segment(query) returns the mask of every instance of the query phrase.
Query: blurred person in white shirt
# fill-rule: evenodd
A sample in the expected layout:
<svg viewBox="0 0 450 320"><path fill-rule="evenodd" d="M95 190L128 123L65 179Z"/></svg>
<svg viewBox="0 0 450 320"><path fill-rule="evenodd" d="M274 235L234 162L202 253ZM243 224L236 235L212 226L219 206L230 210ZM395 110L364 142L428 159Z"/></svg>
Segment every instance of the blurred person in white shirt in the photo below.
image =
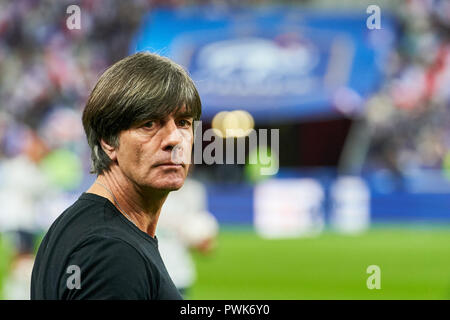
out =
<svg viewBox="0 0 450 320"><path fill-rule="evenodd" d="M169 194L163 207L158 224L157 236L159 241L159 249L165 265L175 285L185 299L189 295L189 291L195 282L197 277L195 266L190 250L194 249L202 253L206 254L210 252L214 249L218 232L218 224L216 219L211 213L207 211L207 200L206 189L203 184L189 177L185 182L183 188Z"/></svg>
<svg viewBox="0 0 450 320"><path fill-rule="evenodd" d="M34 253L37 230L36 224L37 204L42 196L48 188L48 182L38 167L37 164L47 151L44 143L31 130L24 133L24 139L21 152L2 159L0 163L0 204L0 231L4 236L7 242L12 245L13 253L11 264L11 271L5 283L4 294L6 299L22 300L29 299L31 274L34 258Z"/></svg>

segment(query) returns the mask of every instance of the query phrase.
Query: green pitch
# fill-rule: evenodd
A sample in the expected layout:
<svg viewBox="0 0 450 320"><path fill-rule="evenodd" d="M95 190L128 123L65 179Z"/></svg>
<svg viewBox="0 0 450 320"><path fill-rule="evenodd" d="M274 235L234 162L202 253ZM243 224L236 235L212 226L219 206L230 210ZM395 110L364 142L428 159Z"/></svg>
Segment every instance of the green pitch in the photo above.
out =
<svg viewBox="0 0 450 320"><path fill-rule="evenodd" d="M5 279L10 267L11 258L12 254L11 246L0 234L0 300L3 299L3 291L4 283Z"/></svg>
<svg viewBox="0 0 450 320"><path fill-rule="evenodd" d="M392 227L376 227L361 236L342 236L328 231L317 238L308 239L266 240L262 239L249 229L222 228L215 252L207 256L194 255L198 273L198 280L188 298L193 299L450 299L450 228L398 228ZM8 268L11 251L0 237L0 299L2 283ZM366 272L368 265L378 265L381 270L381 289L368 289L366 283L369 276Z"/></svg>
<svg viewBox="0 0 450 320"><path fill-rule="evenodd" d="M222 229L216 251L208 256L194 255L198 273L198 279L188 298L195 299L450 299L450 228L396 227L376 227L361 236L345 236L327 232L316 239L263 240L250 230ZM369 275L366 270L369 265L378 265L381 270L381 289L368 289L366 284Z"/></svg>

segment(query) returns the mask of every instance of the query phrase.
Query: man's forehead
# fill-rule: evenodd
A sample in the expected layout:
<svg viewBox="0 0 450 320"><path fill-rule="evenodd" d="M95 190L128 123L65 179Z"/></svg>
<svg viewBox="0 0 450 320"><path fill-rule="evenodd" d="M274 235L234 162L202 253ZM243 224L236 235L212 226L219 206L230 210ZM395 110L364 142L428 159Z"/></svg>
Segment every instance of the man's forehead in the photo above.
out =
<svg viewBox="0 0 450 320"><path fill-rule="evenodd" d="M194 118L193 110L183 105L170 111L162 112L161 113L157 112L151 113L146 115L136 122L136 125L139 125L146 121L153 120L167 120L171 118L179 118L183 117L188 118Z"/></svg>
<svg viewBox="0 0 450 320"><path fill-rule="evenodd" d="M169 116L178 117L193 117L193 113L192 110L189 109L184 105L174 110L171 114L170 112Z"/></svg>

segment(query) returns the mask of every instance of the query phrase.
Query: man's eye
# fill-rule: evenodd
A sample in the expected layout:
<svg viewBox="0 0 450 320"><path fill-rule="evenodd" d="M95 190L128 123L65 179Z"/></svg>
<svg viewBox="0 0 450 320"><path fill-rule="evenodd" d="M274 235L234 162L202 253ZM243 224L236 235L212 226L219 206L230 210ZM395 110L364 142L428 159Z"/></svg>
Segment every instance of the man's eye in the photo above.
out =
<svg viewBox="0 0 450 320"><path fill-rule="evenodd" d="M179 125L182 127L189 127L191 126L191 122L189 120L183 119L179 121Z"/></svg>
<svg viewBox="0 0 450 320"><path fill-rule="evenodd" d="M152 128L154 125L154 121L149 121L145 123L144 122L143 127L148 128Z"/></svg>

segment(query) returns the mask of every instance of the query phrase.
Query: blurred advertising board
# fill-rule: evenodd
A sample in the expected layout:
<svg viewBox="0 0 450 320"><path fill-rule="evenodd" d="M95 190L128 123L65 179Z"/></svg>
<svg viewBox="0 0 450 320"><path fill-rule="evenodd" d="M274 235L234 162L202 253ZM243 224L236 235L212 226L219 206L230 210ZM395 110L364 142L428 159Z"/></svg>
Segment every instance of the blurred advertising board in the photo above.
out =
<svg viewBox="0 0 450 320"><path fill-rule="evenodd" d="M324 212L323 208L324 200L324 192L321 184L313 179L271 179L257 185L254 192L254 226L256 231L262 236L268 238L278 238L314 236L320 234L324 227Z"/></svg>

